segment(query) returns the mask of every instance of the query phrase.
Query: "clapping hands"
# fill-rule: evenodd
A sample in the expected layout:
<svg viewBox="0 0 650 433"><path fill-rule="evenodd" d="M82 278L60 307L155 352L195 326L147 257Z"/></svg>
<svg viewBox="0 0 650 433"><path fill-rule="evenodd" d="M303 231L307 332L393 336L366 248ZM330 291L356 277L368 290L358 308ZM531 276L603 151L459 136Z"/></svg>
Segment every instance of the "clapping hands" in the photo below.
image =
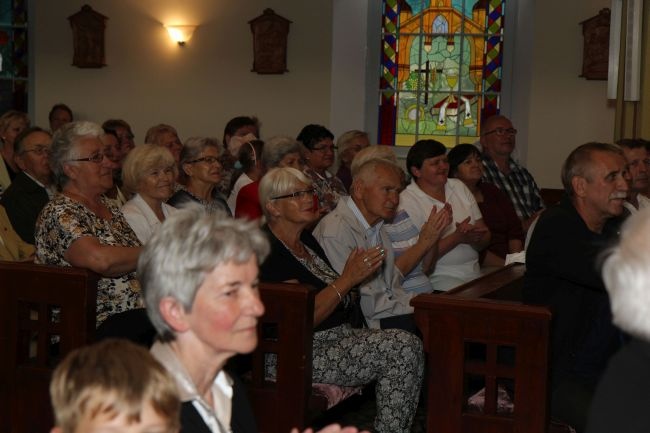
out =
<svg viewBox="0 0 650 433"><path fill-rule="evenodd" d="M473 245L480 243L484 236L488 231L487 227L483 226L479 226L470 223L470 217L468 216L467 218L459 223L456 223L456 232L460 238L460 243L464 243L468 244Z"/></svg>
<svg viewBox="0 0 650 433"><path fill-rule="evenodd" d="M449 203L445 203L443 207L438 210L434 205L428 219L422 226L420 230L419 241L427 243L429 247L439 240L444 230L452 221L452 209Z"/></svg>

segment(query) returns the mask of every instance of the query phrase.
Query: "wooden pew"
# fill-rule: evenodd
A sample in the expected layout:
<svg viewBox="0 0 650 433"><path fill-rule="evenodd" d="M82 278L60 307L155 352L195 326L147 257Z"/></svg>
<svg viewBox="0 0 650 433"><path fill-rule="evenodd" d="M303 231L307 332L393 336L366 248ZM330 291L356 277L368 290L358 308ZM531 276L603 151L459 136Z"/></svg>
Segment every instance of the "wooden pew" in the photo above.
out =
<svg viewBox="0 0 650 433"><path fill-rule="evenodd" d="M315 415L323 412L358 391L358 387L342 387L312 384L312 346L315 291L305 285L281 283L260 283L261 298L265 306L265 313L258 323L258 345L253 353L252 378L249 387L249 394L259 431L265 433L288 433L292 427L298 427L301 431L307 427ZM270 353L277 355L277 370L275 379L267 378L264 370L265 356Z"/></svg>
<svg viewBox="0 0 650 433"><path fill-rule="evenodd" d="M49 396L49 383L52 371L59 360L72 349L89 343L94 337L96 314L96 292L98 276L88 270L0 261L0 315L2 322L0 329L0 345L8 350L0 359L0 431L14 433L37 433L48 432L53 425L53 419ZM57 308L59 313L52 313Z"/></svg>
<svg viewBox="0 0 650 433"><path fill-rule="evenodd" d="M426 294L415 297L411 302L415 309L416 322L423 335L424 348L428 354L427 381L427 433L459 433L463 432L482 433L510 432L542 433L548 430L547 390L548 372L548 347L551 313L544 307L521 304L521 289L525 267L517 264L502 268L441 295ZM505 413L497 407L498 387L514 389L514 409L512 413ZM472 392L471 385L479 382L485 389L485 404L481 412L468 406L467 400Z"/></svg>

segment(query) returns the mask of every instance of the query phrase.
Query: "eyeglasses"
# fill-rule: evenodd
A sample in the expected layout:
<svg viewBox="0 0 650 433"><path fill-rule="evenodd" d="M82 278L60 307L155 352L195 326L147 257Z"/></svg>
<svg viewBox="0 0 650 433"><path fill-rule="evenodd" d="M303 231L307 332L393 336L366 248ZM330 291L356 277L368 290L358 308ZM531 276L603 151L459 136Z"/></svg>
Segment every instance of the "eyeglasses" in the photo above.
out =
<svg viewBox="0 0 650 433"><path fill-rule="evenodd" d="M37 155L40 156L46 155L50 153L50 150L48 146L42 145L37 145L37 146L31 149L26 149L22 151L23 155L25 153L32 152Z"/></svg>
<svg viewBox="0 0 650 433"><path fill-rule="evenodd" d="M92 155L90 157L73 159L68 160L68 162L90 162L97 163L97 164L101 163L106 156L104 153L99 152Z"/></svg>
<svg viewBox="0 0 650 433"><path fill-rule="evenodd" d="M204 157L198 158L197 159L185 162L188 164L192 164L195 163L204 162L210 165L216 163L214 162L218 162L218 157L212 156L208 156Z"/></svg>
<svg viewBox="0 0 650 433"><path fill-rule="evenodd" d="M514 128L506 128L498 127L494 129L486 132L480 135L485 136L494 133L498 136L511 135L516 135L518 131Z"/></svg>
<svg viewBox="0 0 650 433"><path fill-rule="evenodd" d="M287 198L295 198L299 200L303 199L307 197L312 198L315 194L315 189L311 189L298 191L292 193L274 197L272 197L272 200L275 200Z"/></svg>
<svg viewBox="0 0 650 433"><path fill-rule="evenodd" d="M323 146L319 147L315 147L310 150L318 152L324 152L322 153L329 151L333 152L339 148L336 146Z"/></svg>

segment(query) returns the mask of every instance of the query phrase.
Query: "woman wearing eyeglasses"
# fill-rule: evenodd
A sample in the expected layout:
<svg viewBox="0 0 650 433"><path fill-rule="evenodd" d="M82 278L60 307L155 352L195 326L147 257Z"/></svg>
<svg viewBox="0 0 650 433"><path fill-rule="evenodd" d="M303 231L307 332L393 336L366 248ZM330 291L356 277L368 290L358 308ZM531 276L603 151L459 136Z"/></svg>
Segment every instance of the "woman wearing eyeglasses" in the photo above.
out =
<svg viewBox="0 0 650 433"><path fill-rule="evenodd" d="M329 212L335 208L338 202L340 196L348 194L341 180L337 177L332 175L328 170L334 164L336 148L333 143L334 135L324 126L311 124L304 127L299 134L297 138L304 146L304 158L307 165L303 171L311 180L317 193L319 205L319 212L323 215Z"/></svg>
<svg viewBox="0 0 650 433"><path fill-rule="evenodd" d="M363 328L363 316L359 309L358 296L354 288L382 266L385 252L381 247L354 250L350 255L340 276L333 270L323 250L307 228L317 220L318 214L315 204L316 197L311 180L295 168L277 168L269 171L260 182L260 202L268 222L262 229L268 234L272 252L260 268L260 280L268 282L284 282L308 284L316 290L314 313L313 360L313 381L344 386L357 386L376 381L377 413L375 420L375 432L409 432L417 404L423 368L423 355L421 341L412 334L398 329L380 330Z"/></svg>
<svg viewBox="0 0 650 433"><path fill-rule="evenodd" d="M99 125L90 122L80 121L63 125L52 138L49 161L56 186L60 192L43 209L36 224L36 262L60 266L73 266L89 269L103 276L98 283L97 302L97 324L102 323L110 316L137 308L142 306L140 287L135 275L137 261L141 248L138 239L117 207L103 195L113 184L112 172L115 166L102 152L103 145L99 138L103 131Z"/></svg>
<svg viewBox="0 0 650 433"><path fill-rule="evenodd" d="M224 212L231 216L225 197L220 193L217 187L221 180L221 166L219 162L219 148L217 139L203 137L192 137L187 139L180 155L180 173L179 178L180 184L175 194L168 200L168 204L178 208L187 202L196 202L202 205L208 213Z"/></svg>

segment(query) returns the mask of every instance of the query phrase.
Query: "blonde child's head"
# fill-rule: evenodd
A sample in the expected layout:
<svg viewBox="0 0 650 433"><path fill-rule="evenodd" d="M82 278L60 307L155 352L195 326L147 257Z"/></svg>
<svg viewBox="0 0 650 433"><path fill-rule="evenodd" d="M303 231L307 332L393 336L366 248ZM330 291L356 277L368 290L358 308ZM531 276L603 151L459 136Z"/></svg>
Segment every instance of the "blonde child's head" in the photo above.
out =
<svg viewBox="0 0 650 433"><path fill-rule="evenodd" d="M70 353L59 365L54 372L50 387L50 394L54 411L56 426L51 433L89 433L104 425L109 425L122 431L141 431L140 426L146 426L148 431L164 433L179 431L180 402L175 382L146 349L124 340L113 339L80 348Z"/></svg>

